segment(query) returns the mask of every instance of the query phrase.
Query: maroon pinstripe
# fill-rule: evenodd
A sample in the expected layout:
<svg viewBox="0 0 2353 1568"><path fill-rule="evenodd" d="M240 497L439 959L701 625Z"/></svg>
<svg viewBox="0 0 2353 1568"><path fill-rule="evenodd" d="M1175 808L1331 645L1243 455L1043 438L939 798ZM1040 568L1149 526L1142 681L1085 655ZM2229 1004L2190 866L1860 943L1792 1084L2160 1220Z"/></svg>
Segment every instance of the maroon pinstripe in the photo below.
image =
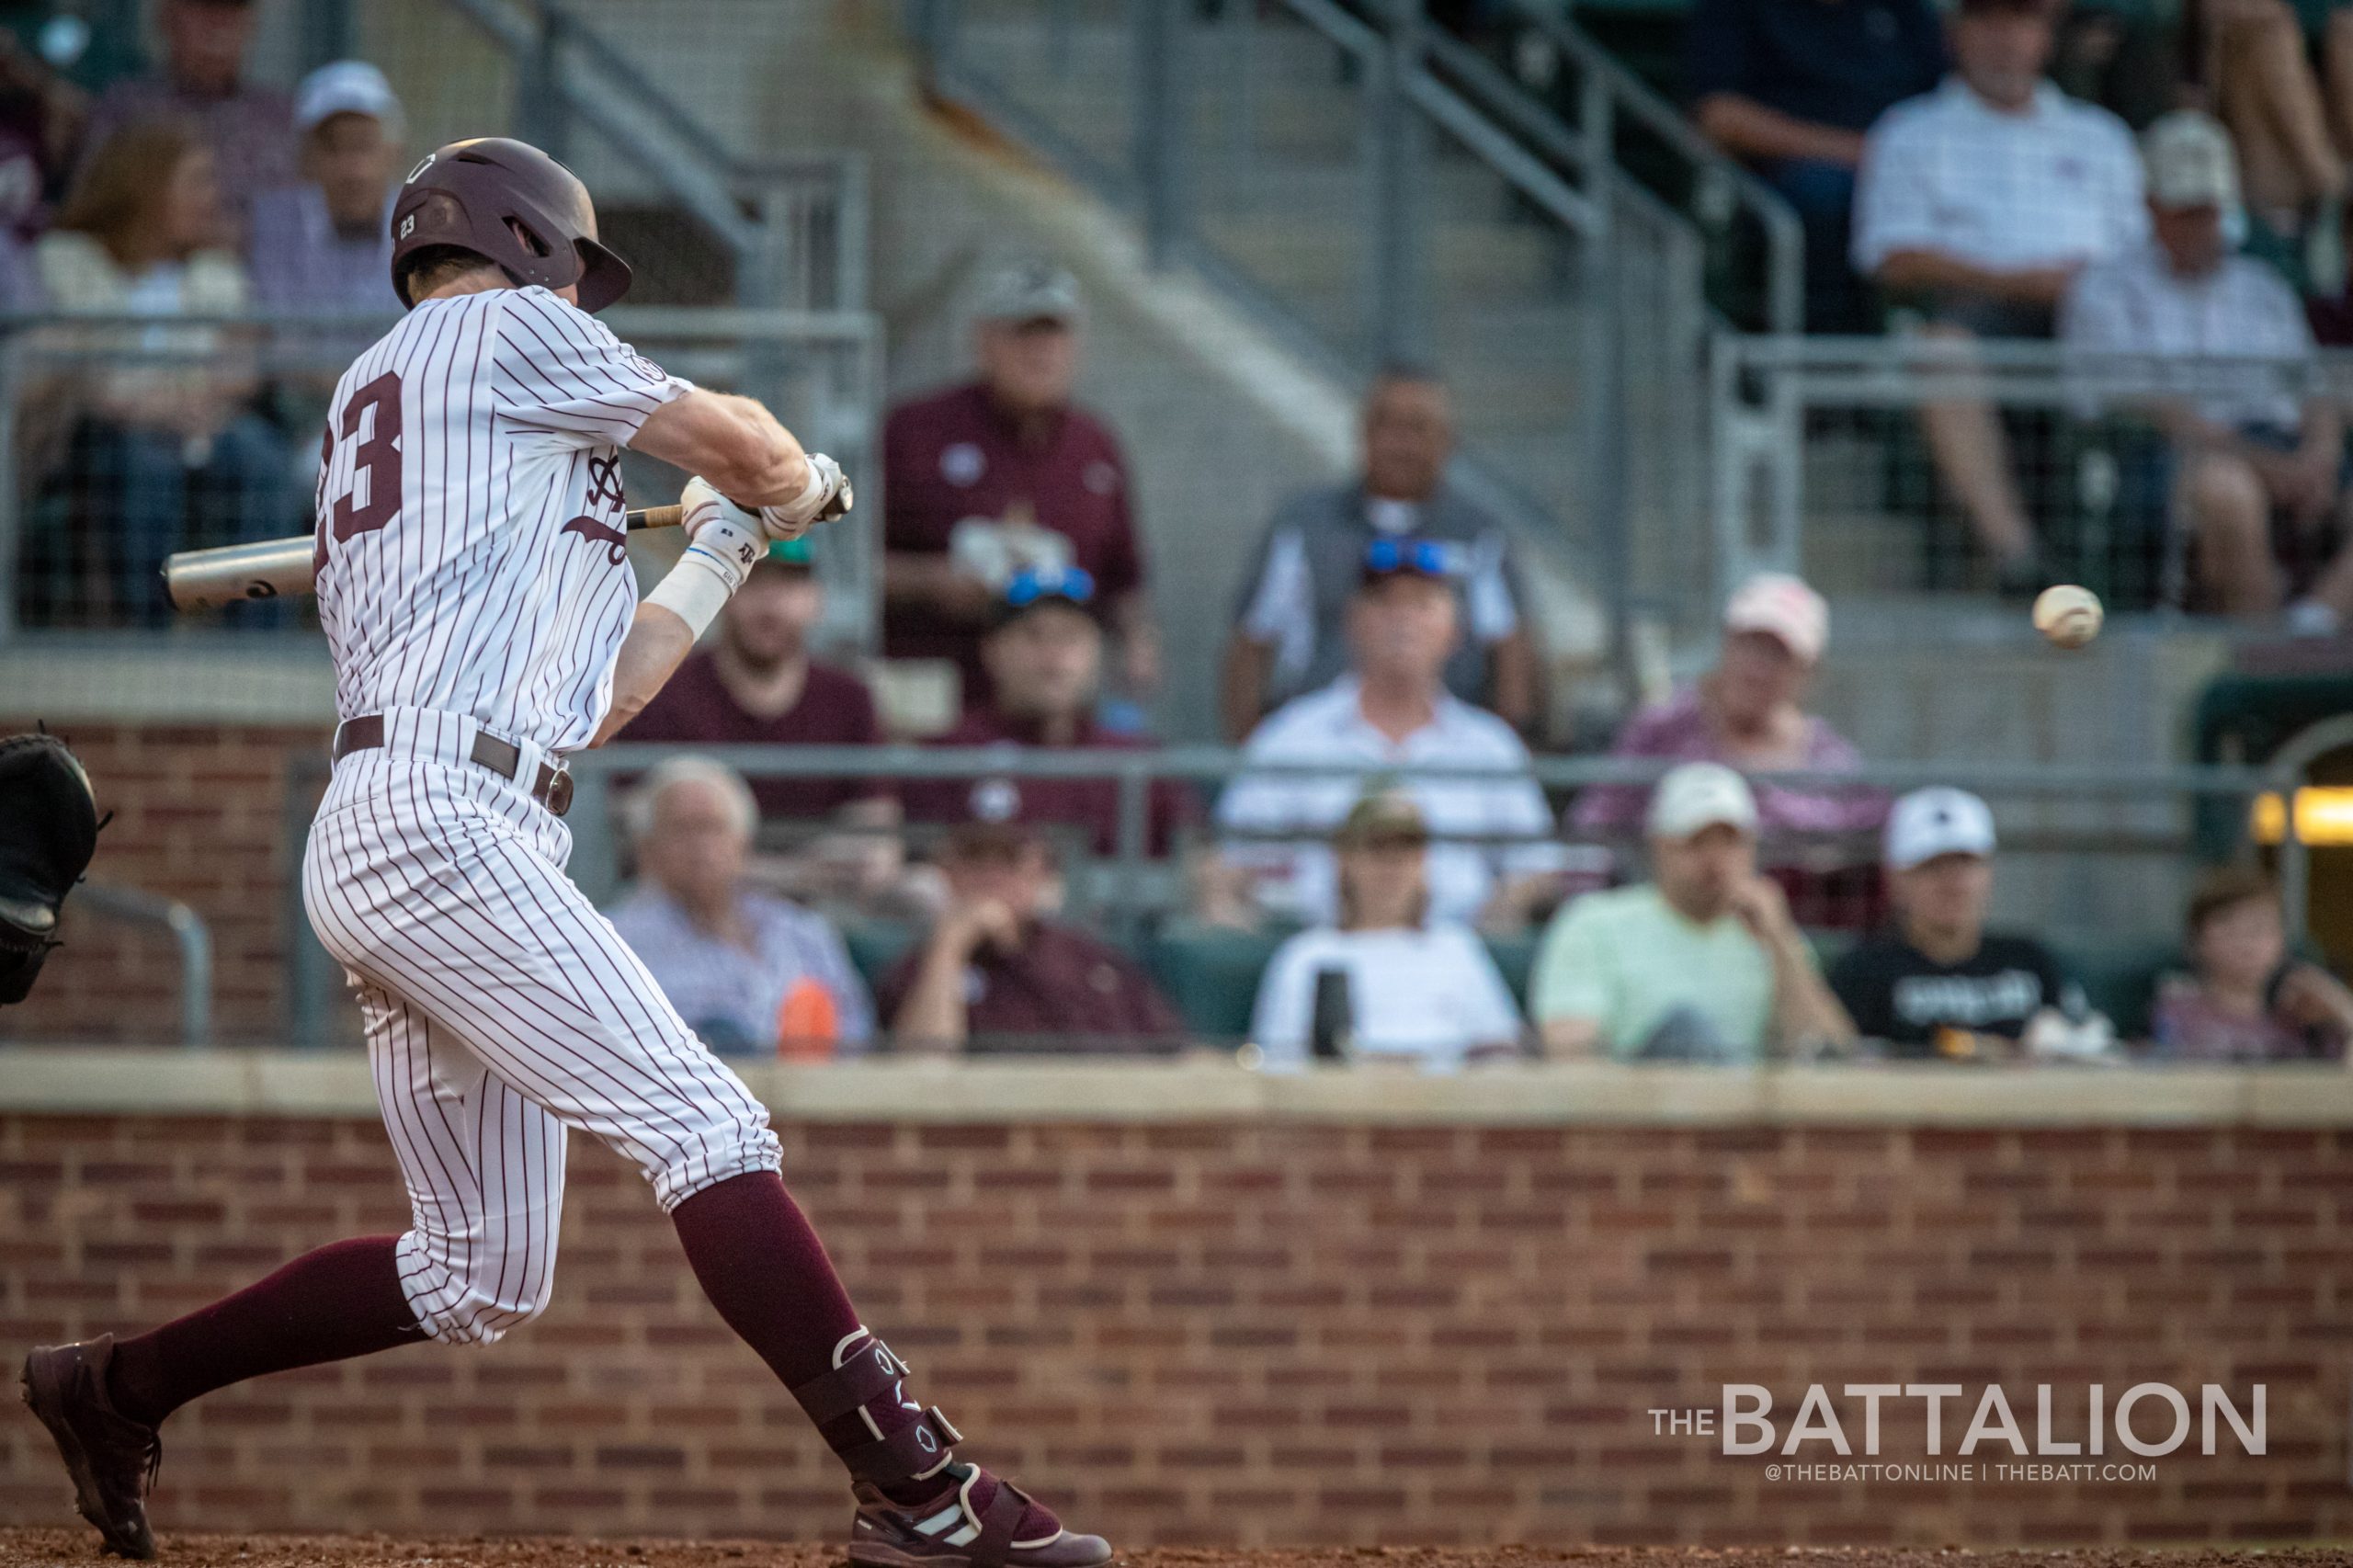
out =
<svg viewBox="0 0 2353 1568"><path fill-rule="evenodd" d="M636 604L631 570L570 520L622 526L618 452L653 409L687 390L586 315L540 289L427 301L357 361L336 389L319 494L320 607L336 666L339 713L384 715L387 744L339 761L310 835L302 885L313 926L358 994L379 1101L411 1195L412 1227L395 1247L403 1290L426 1332L449 1342L488 1342L539 1312L551 1291L569 1128L581 1128L637 1163L666 1210L710 1184L779 1163L763 1107L689 1032L636 956L564 875L569 830L517 787L468 760L475 733L485 730L521 747L523 778L590 738L609 704L613 664Z"/></svg>

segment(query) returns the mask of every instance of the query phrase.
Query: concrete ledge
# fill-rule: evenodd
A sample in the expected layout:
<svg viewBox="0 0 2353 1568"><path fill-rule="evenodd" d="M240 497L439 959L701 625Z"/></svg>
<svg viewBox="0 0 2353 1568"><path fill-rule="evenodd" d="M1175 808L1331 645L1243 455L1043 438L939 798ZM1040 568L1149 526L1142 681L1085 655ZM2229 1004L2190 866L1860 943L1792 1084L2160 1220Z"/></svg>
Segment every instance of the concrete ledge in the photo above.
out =
<svg viewBox="0 0 2353 1568"><path fill-rule="evenodd" d="M1383 1069L1284 1074L1249 1072L1219 1056L1168 1061L961 1061L905 1058L814 1067L756 1062L742 1068L746 1081L782 1119L816 1122L1164 1122L1265 1120L1347 1124L1705 1126L2190 1126L2353 1127L2353 1073L2332 1067L2106 1070L2053 1068L2009 1071L1909 1067L1781 1068L1753 1071L1531 1063L1439 1077ZM355 1052L35 1047L0 1050L0 1113L372 1117L376 1108L365 1058Z"/></svg>

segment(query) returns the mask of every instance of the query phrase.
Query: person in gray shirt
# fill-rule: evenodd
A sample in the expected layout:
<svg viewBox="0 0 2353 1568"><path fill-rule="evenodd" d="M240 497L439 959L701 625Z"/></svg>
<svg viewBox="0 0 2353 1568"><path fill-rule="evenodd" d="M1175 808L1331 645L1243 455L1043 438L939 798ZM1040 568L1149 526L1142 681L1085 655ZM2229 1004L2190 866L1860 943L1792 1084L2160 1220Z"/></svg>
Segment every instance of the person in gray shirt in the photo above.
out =
<svg viewBox="0 0 2353 1568"><path fill-rule="evenodd" d="M1445 480L1455 435L1450 403L1445 386L1427 369L1399 365L1384 369L1369 390L1363 417L1364 472L1340 484L1302 492L1285 502L1271 519L1244 587L1223 657L1220 691L1222 728L1237 744L1268 711L1290 699L1327 686L1346 671L1348 654L1342 631L1348 603L1358 589L1368 543L1381 536L1440 541L1451 550L1465 634L1445 674L1453 695L1495 713L1525 731L1540 712L1540 655L1523 610L1517 568L1506 529Z"/></svg>

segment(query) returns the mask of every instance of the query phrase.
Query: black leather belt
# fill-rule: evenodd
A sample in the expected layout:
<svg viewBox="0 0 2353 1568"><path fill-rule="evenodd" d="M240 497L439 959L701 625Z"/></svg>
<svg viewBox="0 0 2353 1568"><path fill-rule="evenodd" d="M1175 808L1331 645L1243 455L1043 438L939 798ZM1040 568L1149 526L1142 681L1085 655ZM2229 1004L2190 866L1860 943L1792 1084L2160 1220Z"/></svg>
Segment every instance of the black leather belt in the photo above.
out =
<svg viewBox="0 0 2353 1568"><path fill-rule="evenodd" d="M382 715L363 715L343 722L336 730L332 755L336 762L354 752L385 745L385 723ZM470 754L471 761L506 778L514 781L523 761L519 747L478 729ZM574 794L574 780L568 771L542 763L529 793L559 819L567 813Z"/></svg>

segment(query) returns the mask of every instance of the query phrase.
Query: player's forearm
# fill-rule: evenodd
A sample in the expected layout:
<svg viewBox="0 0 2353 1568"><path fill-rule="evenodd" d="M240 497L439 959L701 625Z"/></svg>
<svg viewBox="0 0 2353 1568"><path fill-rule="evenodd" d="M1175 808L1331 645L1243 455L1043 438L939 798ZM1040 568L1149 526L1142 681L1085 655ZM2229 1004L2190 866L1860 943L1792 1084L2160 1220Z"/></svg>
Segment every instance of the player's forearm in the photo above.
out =
<svg viewBox="0 0 2353 1568"><path fill-rule="evenodd" d="M601 746L638 714L667 681L694 645L694 634L678 614L661 605L642 602L617 658L612 707L589 745Z"/></svg>
<svg viewBox="0 0 2353 1568"><path fill-rule="evenodd" d="M696 390L662 406L647 418L630 448L699 475L725 496L745 506L790 506L810 486L811 470L801 444L764 405L750 398Z"/></svg>

